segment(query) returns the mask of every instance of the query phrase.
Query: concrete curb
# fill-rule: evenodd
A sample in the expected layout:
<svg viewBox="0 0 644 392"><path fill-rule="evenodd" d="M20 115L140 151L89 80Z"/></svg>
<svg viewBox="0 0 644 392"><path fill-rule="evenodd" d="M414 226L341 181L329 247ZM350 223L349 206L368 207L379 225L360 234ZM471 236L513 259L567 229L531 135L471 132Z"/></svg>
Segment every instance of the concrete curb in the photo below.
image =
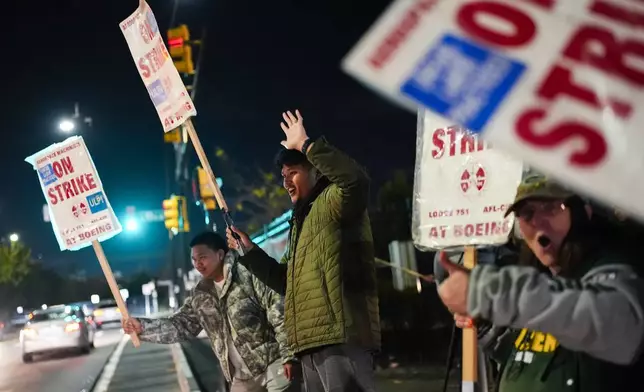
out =
<svg viewBox="0 0 644 392"><path fill-rule="evenodd" d="M99 375L96 381L90 390L92 392L106 392L113 377L121 357L123 350L125 346L130 340L129 335L124 335L122 339L118 344L110 356Z"/></svg>
<svg viewBox="0 0 644 392"><path fill-rule="evenodd" d="M201 390L188 363L187 359L180 344L175 343L171 345L172 355L175 365L181 392L201 392Z"/></svg>
<svg viewBox="0 0 644 392"><path fill-rule="evenodd" d="M95 389L98 382L102 376L105 369L106 364L107 364L118 347L118 344L116 344L110 353L107 357L101 368L99 372L94 378L88 386L88 387L83 389L81 392L94 392Z"/></svg>

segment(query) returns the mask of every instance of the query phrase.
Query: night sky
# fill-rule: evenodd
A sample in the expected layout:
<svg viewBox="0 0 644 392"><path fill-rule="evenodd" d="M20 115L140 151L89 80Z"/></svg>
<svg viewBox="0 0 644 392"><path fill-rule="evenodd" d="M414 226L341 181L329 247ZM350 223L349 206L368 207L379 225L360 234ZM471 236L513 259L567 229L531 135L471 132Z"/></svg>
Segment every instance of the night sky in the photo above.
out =
<svg viewBox="0 0 644 392"><path fill-rule="evenodd" d="M137 71L118 24L137 8L137 0L29 2L16 0L3 5L3 20L9 32L3 39L3 90L4 94L1 159L3 171L0 193L0 238L15 230L45 263L65 273L77 268L98 272L98 265L91 248L75 252L60 252L50 225L42 221L42 207L45 202L36 174L23 158L67 137L56 130L59 119L73 112L74 102L78 102L82 114L93 118L93 127L81 129L111 203L119 217L130 204L139 209L160 209L161 201L168 196L165 172L172 166L172 146L164 144L161 124ZM388 5L388 0L355 1L339 0L313 1L181 0L176 22L188 24L194 35L206 28L208 33L195 104L198 112L195 125L208 152L219 145L240 162L270 166L283 135L279 125L281 111L298 108L303 111L310 136L322 135L366 165L376 183L385 179L392 170L413 167L416 116L393 106L340 71L341 59ZM124 233L104 244L113 269L129 273L144 268L156 269L164 260L162 243L168 239L162 222L135 236ZM149 0L161 30L168 29L173 0ZM148 261L142 263L140 255L146 255Z"/></svg>

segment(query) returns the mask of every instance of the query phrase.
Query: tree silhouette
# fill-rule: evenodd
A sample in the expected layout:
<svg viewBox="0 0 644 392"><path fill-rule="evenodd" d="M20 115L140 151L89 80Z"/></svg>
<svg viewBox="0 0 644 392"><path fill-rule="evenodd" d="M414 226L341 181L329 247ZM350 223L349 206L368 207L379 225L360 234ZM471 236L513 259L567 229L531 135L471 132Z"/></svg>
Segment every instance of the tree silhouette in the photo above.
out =
<svg viewBox="0 0 644 392"><path fill-rule="evenodd" d="M9 244L4 244L0 245L0 284L6 283L17 286L30 271L31 251L30 249L20 242L12 242Z"/></svg>
<svg viewBox="0 0 644 392"><path fill-rule="evenodd" d="M213 166L216 173L224 182L226 200L230 210L235 213L235 222L249 232L254 232L290 208L291 204L286 191L279 182L277 176L271 171L263 170L256 166L248 166L231 159L222 148L217 148L214 155L215 159Z"/></svg>
<svg viewBox="0 0 644 392"><path fill-rule="evenodd" d="M370 216L376 251L376 256L388 260L389 258L388 244L394 240L406 241L411 238L411 218L413 190L413 185L410 179L411 175L402 170L397 170L392 173L391 178L382 185L378 191L375 204L371 207Z"/></svg>

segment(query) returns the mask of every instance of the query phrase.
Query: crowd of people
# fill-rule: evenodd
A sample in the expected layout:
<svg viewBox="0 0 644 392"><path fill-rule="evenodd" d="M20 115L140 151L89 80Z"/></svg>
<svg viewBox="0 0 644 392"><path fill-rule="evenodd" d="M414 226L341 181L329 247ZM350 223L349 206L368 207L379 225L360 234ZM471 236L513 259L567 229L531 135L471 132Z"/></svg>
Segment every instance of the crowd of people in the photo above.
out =
<svg viewBox="0 0 644 392"><path fill-rule="evenodd" d="M369 178L362 167L323 138L309 139L300 112L284 112L281 126L286 137L276 161L293 206L287 250L282 260L274 260L237 227L228 228L225 239L213 232L201 233L190 243L193 265L203 278L177 313L165 319L127 319L122 322L126 333L136 333L143 342L170 343L190 339L205 329L232 392L268 391L346 392L375 392L374 357L380 349L380 324L373 241L368 216ZM641 351L644 334L644 289L638 253L629 251L632 241L624 237L623 222L615 223L596 213L589 202L546 177L534 174L525 178L509 211L515 215L519 233L502 252L491 252L489 260L468 271L441 251L436 269L439 296L454 316L458 328L477 327L481 344L498 374L497 390L502 392L626 390L643 373Z"/></svg>

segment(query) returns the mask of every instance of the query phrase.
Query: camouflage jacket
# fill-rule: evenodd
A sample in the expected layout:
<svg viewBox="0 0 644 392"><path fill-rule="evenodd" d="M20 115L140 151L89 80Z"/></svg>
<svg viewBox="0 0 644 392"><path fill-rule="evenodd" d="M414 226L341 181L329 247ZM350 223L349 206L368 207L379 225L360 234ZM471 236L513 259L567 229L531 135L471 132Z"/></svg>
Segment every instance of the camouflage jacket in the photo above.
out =
<svg viewBox="0 0 644 392"><path fill-rule="evenodd" d="M187 340L197 336L203 328L207 334L213 349L221 364L222 371L227 380L231 381L234 371L229 364L227 340L230 336L252 376L258 376L266 371L268 365L281 358L286 362L290 357L283 321L283 298L251 275L247 269L236 261L238 254L232 250L225 257L225 283L219 295L212 281L203 279L199 282L178 312L168 318L156 319L140 319L143 329L140 339L147 342L160 343L173 343Z"/></svg>

